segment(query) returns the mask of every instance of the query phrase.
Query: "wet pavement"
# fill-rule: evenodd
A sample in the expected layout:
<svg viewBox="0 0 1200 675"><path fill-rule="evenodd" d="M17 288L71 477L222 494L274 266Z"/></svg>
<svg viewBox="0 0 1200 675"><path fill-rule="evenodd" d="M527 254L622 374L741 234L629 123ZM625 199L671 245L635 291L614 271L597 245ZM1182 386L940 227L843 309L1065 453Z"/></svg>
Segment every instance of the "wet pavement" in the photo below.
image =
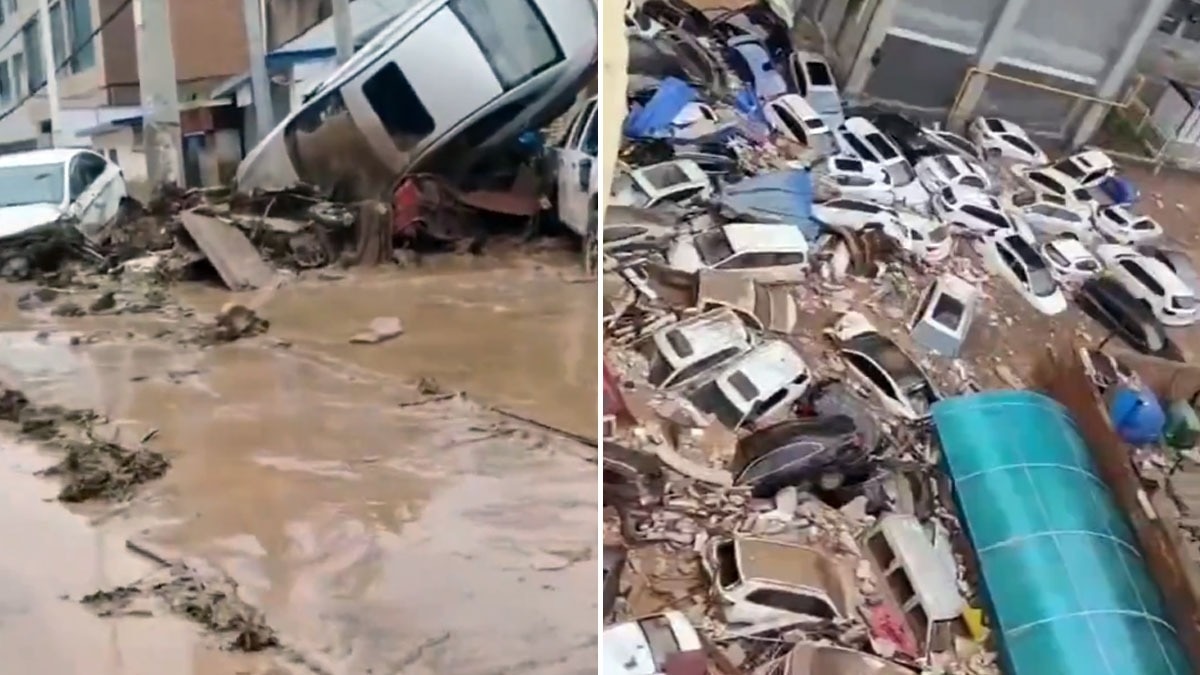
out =
<svg viewBox="0 0 1200 675"><path fill-rule="evenodd" d="M132 504L77 513L51 502L57 486L29 475L53 460L16 443L5 457L0 488L10 503L0 522L23 547L0 568L0 650L33 660L13 672L109 675L312 672L285 660L220 652L215 641L158 608L152 618L98 619L71 600L91 591L132 581L151 569L123 548L130 535L174 556L213 563L238 581L243 599L261 608L284 642L329 673L592 673L595 664L596 484L593 450L494 413L487 404L581 435L595 437L595 285L579 282L572 261L547 254L530 259L444 256L417 269L355 274L345 279L290 283L257 308L273 325L266 336L202 351L139 336L151 333L155 317L89 317L56 324L67 330L133 330L133 336L70 347L65 332L36 338L45 325L12 309L21 288L0 288L0 379L21 387L34 401L93 408L118 421L124 438L136 439L155 428L152 444L173 462L165 478L144 488ZM347 341L376 316L400 317L405 334L381 345L352 345ZM213 311L232 296L199 286L174 289L174 296L202 311ZM421 378L445 391L466 391L467 400L428 397L414 383ZM23 655L35 635L46 653Z"/></svg>

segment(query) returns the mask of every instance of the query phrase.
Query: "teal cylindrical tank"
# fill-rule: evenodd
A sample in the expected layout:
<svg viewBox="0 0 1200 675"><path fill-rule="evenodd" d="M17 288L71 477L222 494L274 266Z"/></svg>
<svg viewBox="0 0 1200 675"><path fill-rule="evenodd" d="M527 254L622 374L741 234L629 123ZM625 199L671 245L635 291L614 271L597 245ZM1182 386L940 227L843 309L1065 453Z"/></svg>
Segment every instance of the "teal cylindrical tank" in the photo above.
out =
<svg viewBox="0 0 1200 675"><path fill-rule="evenodd" d="M1091 453L1065 408L1051 399L1030 391L999 391L945 399L931 408L945 471L952 483L954 500L965 532L978 560L985 604L997 635L1000 660L1006 675L1190 675L1195 673L1167 613L1161 591L1151 578L1136 536L1096 469Z"/></svg>

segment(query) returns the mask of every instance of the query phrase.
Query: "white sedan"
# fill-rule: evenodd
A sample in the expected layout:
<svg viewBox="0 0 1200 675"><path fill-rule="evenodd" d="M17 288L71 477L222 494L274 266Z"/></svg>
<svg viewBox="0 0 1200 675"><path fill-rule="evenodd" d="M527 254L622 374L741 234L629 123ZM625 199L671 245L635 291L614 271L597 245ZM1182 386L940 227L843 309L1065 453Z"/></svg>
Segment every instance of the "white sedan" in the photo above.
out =
<svg viewBox="0 0 1200 675"><path fill-rule="evenodd" d="M813 172L820 184L827 186L842 196L862 199L888 206L896 200L891 178L882 165L877 163L847 156L834 156L814 167Z"/></svg>
<svg viewBox="0 0 1200 675"><path fill-rule="evenodd" d="M1028 136L1024 129L1012 122L1001 118L991 117L979 117L972 121L967 130L968 137L979 149L985 159L1007 159L1029 164L1042 165L1048 162L1047 154Z"/></svg>
<svg viewBox="0 0 1200 675"><path fill-rule="evenodd" d="M1089 242L1097 238L1098 234L1093 227L1090 207L1070 199L1049 193L1009 192L1002 199L1002 205L1010 216L1024 221L1035 233L1045 236L1055 237L1066 236Z"/></svg>
<svg viewBox="0 0 1200 675"><path fill-rule="evenodd" d="M898 211L895 225L890 228L885 226L884 233L896 240L906 251L914 254L926 262L933 263L941 262L949 257L953 248L953 240L947 227L935 219L924 215L908 211Z"/></svg>
<svg viewBox="0 0 1200 675"><path fill-rule="evenodd" d="M52 149L0 155L0 238L23 234L47 226L54 226L61 221L74 221L81 232L89 236L94 234L116 215L122 201L127 195L127 187L121 169L98 153L82 149Z"/></svg>
<svg viewBox="0 0 1200 675"><path fill-rule="evenodd" d="M1135 249L1119 244L1106 244L1098 247L1096 253L1109 273L1134 297L1146 305L1161 323L1168 326L1183 326L1195 323L1200 302L1190 288L1162 261L1138 253Z"/></svg>
<svg viewBox="0 0 1200 675"><path fill-rule="evenodd" d="M1164 234L1160 225L1149 217L1133 214L1125 207L1118 205L1111 205L1100 208L1096 216L1096 227L1107 239L1120 244L1138 244L1159 238Z"/></svg>
<svg viewBox="0 0 1200 675"><path fill-rule="evenodd" d="M933 212L938 218L960 232L986 236L1007 232L1018 234L1031 241L1034 239L1033 233L1024 222L1014 220L1008 216L995 198L974 190L965 190L948 187L935 194L932 202Z"/></svg>
<svg viewBox="0 0 1200 675"><path fill-rule="evenodd" d="M987 269L993 274L1002 278L1036 309L1044 315L1056 315L1066 310L1067 301L1051 274L1044 260L1028 241L1016 234L1003 234L984 238L976 244L976 249L982 258Z"/></svg>
<svg viewBox="0 0 1200 675"><path fill-rule="evenodd" d="M916 163L915 168L918 179L928 192L933 194L946 187L951 187L968 190L988 191L991 187L991 182L986 172L979 164L957 155L935 155L923 158Z"/></svg>
<svg viewBox="0 0 1200 675"><path fill-rule="evenodd" d="M1082 244L1075 238L1061 238L1051 240L1042 245L1040 251L1049 268L1052 277L1061 285L1075 286L1099 275L1102 270L1101 262Z"/></svg>
<svg viewBox="0 0 1200 675"><path fill-rule="evenodd" d="M818 221L826 225L856 230L861 229L871 224L888 225L896 220L897 212L891 208L860 199L841 197L812 205L812 216Z"/></svg>

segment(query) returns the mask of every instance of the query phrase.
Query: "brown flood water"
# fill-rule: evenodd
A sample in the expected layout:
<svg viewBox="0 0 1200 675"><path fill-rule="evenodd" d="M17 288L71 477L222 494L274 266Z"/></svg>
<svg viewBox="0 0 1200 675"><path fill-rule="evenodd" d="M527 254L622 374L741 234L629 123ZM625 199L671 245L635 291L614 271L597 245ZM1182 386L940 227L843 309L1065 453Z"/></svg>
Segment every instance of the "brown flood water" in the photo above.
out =
<svg viewBox="0 0 1200 675"><path fill-rule="evenodd" d="M97 524L47 499L55 486L30 477L41 456L16 443L5 455L0 487L10 503L0 522L6 541L23 543L0 564L0 654L20 654L29 664L10 671L57 675L215 675L308 672L290 664L220 652L215 641L191 625L166 617L102 620L63 598L130 581L150 569L122 549L129 533L181 556L204 558L235 577L246 600L262 608L283 639L334 673L594 673L596 653L596 469L579 444L513 424L470 401L401 406L420 397L410 383L423 376L479 400L586 436L595 436L596 364L595 285L563 281L576 275L570 266L448 258L429 269L360 274L346 280L296 283L278 290L259 312L273 323L268 336L201 351L143 339L69 348L58 334L42 345L10 310L17 291L4 288L0 305L0 379L15 380L38 401L93 407L139 429L158 428L153 444L174 462L165 479L144 489L134 504ZM406 334L382 345L349 345L346 340L375 316L399 316ZM176 295L205 311L220 306L230 294L197 286ZM70 327L117 327L91 317Z"/></svg>

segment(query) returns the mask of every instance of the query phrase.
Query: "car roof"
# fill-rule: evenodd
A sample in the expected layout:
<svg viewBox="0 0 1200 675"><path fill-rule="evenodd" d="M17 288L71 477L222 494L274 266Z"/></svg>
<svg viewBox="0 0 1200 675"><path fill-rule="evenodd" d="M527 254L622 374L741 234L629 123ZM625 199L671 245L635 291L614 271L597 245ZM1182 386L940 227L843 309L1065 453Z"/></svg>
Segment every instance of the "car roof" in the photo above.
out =
<svg viewBox="0 0 1200 675"><path fill-rule="evenodd" d="M843 122L844 130L857 136L864 136L871 133L881 133L879 129L869 120L863 117L851 117Z"/></svg>
<svg viewBox="0 0 1200 675"><path fill-rule="evenodd" d="M797 227L786 224L732 223L723 226L723 230L734 253L751 252L808 251L808 243L803 234Z"/></svg>
<svg viewBox="0 0 1200 675"><path fill-rule="evenodd" d="M767 340L735 358L722 368L716 379L720 381L726 381L736 372L742 372L761 392L772 393L778 388L788 383L800 373L808 370L807 364L796 349L783 340ZM721 384L722 389L731 385Z"/></svg>
<svg viewBox="0 0 1200 675"><path fill-rule="evenodd" d="M1100 293L1106 295L1123 306L1125 310L1136 315L1137 319L1146 322L1154 323L1153 315L1130 291L1114 278L1107 276L1102 276L1089 279L1082 284L1081 289L1089 293Z"/></svg>
<svg viewBox="0 0 1200 675"><path fill-rule="evenodd" d="M820 116L804 98L798 94L784 94L769 101L767 105L783 104L787 107L794 109L797 114L803 118L821 120Z"/></svg>
<svg viewBox="0 0 1200 675"><path fill-rule="evenodd" d="M1046 245L1053 248L1060 253L1070 261L1075 261L1094 258L1090 251L1077 239L1067 237L1049 241Z"/></svg>
<svg viewBox="0 0 1200 675"><path fill-rule="evenodd" d="M997 200L989 195L978 190L965 187L956 184L943 187L943 190L950 190L954 197L956 206L968 204L972 204L992 210L1003 212L1003 208L998 208L998 204Z"/></svg>
<svg viewBox="0 0 1200 675"><path fill-rule="evenodd" d="M1102 168L1107 169L1116 167L1113 161L1106 153L1099 150L1087 150L1067 156L1064 160L1080 164L1087 170L1090 171Z"/></svg>
<svg viewBox="0 0 1200 675"><path fill-rule="evenodd" d="M741 319L731 309L724 308L687 319L661 329L664 338L667 333L676 332L682 334L693 347L693 356L686 358L701 357L717 352L727 346L737 344L744 341L747 335L747 331Z"/></svg>
<svg viewBox="0 0 1200 675"><path fill-rule="evenodd" d="M1193 296L1194 294L1188 286L1176 275L1172 269L1160 260L1138 254L1137 261L1147 271L1153 275L1163 288L1166 295L1184 295Z"/></svg>
<svg viewBox="0 0 1200 675"><path fill-rule="evenodd" d="M83 148L60 148L58 149L46 149L0 155L0 167L30 166L55 163L66 163L72 158L84 152L91 152Z"/></svg>

